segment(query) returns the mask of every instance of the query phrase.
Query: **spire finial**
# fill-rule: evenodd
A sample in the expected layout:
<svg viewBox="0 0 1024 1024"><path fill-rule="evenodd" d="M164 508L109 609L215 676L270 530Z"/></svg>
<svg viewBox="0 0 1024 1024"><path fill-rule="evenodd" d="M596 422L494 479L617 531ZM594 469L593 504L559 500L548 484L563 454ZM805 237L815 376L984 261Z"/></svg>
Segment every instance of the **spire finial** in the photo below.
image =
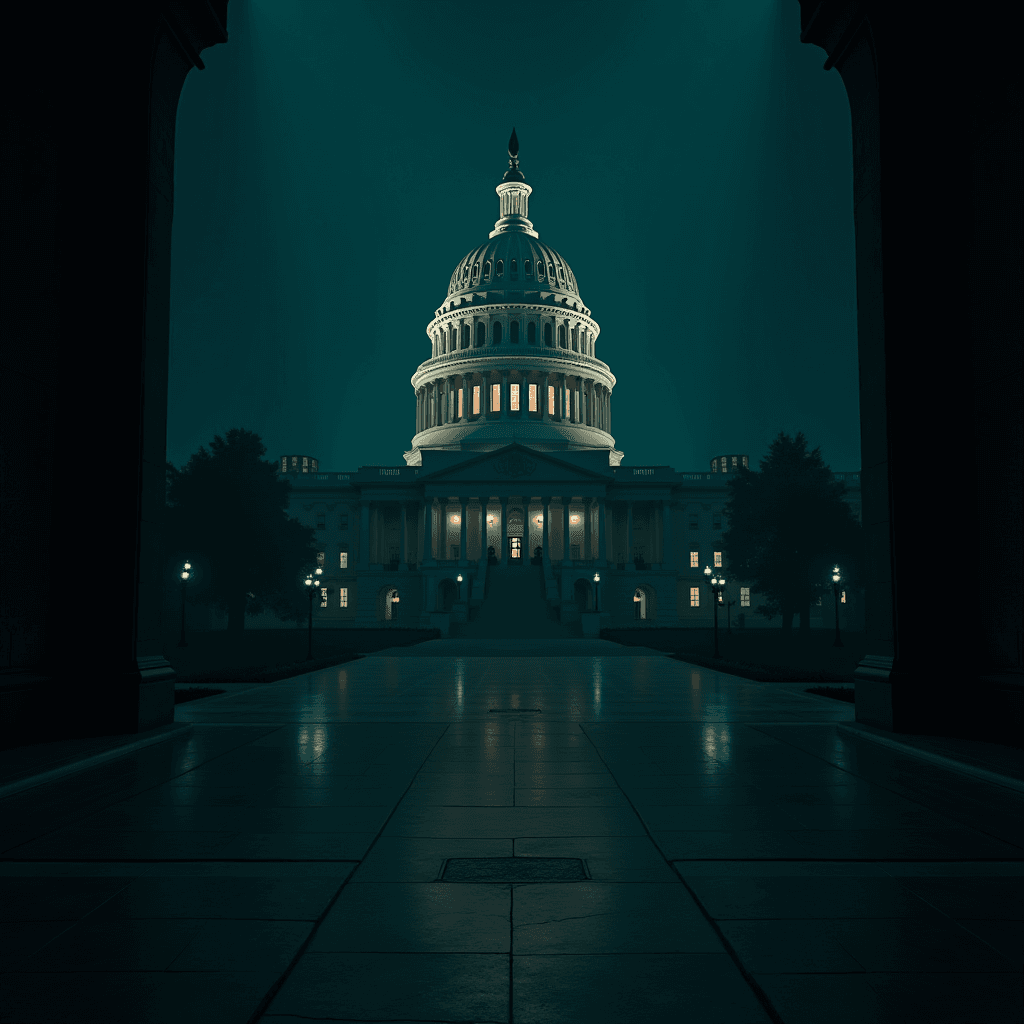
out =
<svg viewBox="0 0 1024 1024"><path fill-rule="evenodd" d="M519 145L516 133L514 126L508 143L509 162L509 170L504 173L503 181L526 181L519 169L519 163L518 159Z"/></svg>

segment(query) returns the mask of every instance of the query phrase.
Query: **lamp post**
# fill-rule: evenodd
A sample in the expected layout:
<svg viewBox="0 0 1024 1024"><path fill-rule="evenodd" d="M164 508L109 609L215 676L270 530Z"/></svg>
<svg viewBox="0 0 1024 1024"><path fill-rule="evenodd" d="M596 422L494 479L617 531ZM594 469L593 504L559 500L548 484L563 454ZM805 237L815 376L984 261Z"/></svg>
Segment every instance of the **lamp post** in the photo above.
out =
<svg viewBox="0 0 1024 1024"><path fill-rule="evenodd" d="M313 613L313 599L314 595L319 589L319 578L323 572L322 568L318 566L315 571L308 574L304 582L308 589L309 605L308 634L307 660L312 660L312 635Z"/></svg>
<svg viewBox="0 0 1024 1024"><path fill-rule="evenodd" d="M186 589L187 583L191 575L191 564L186 559L180 572L180 576L182 584L181 591L181 632L178 647L187 647L185 628L185 609Z"/></svg>
<svg viewBox="0 0 1024 1024"><path fill-rule="evenodd" d="M593 581L595 585L595 612L599 612L599 592L600 574L596 571L593 576Z"/></svg>
<svg viewBox="0 0 1024 1024"><path fill-rule="evenodd" d="M463 581L463 576L460 572L457 576L457 600L461 603L461 585Z"/></svg>
<svg viewBox="0 0 1024 1024"><path fill-rule="evenodd" d="M727 631L730 636L731 634L731 607L735 605L735 600L731 600L726 602L727 612Z"/></svg>
<svg viewBox="0 0 1024 1024"><path fill-rule="evenodd" d="M707 566L704 571L705 576L713 593L714 621L714 639L715 645L714 658L720 658L718 636L718 628L717 609L719 596L725 587L725 580L712 574L712 570Z"/></svg>
<svg viewBox="0 0 1024 1024"><path fill-rule="evenodd" d="M392 607L391 612L391 621L395 621L397 614L397 606L400 600L399 594L396 589L391 598Z"/></svg>
<svg viewBox="0 0 1024 1024"><path fill-rule="evenodd" d="M834 595L836 636L833 646L840 647L844 646L840 638L839 623L839 612L838 608L839 600L839 584L841 577L838 565L833 570L832 578Z"/></svg>

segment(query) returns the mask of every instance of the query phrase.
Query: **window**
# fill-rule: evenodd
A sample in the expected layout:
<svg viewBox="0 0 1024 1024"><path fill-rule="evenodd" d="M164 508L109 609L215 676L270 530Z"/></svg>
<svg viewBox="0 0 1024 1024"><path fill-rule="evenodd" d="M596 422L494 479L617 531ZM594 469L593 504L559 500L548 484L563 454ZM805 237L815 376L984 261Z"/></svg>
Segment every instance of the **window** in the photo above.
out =
<svg viewBox="0 0 1024 1024"><path fill-rule="evenodd" d="M321 594L321 601L320 608L326 608L327 606L328 589L324 587L320 588Z"/></svg>
<svg viewBox="0 0 1024 1024"><path fill-rule="evenodd" d="M348 608L348 587L339 588L340 602L340 608Z"/></svg>
<svg viewBox="0 0 1024 1024"><path fill-rule="evenodd" d="M714 551L714 566L718 568L722 567L722 551Z"/></svg>
<svg viewBox="0 0 1024 1024"><path fill-rule="evenodd" d="M503 274L504 269L503 260L498 259L496 266L496 277L501 278Z"/></svg>
<svg viewBox="0 0 1024 1024"><path fill-rule="evenodd" d="M479 263L474 263L472 270L472 279L475 284L479 275Z"/></svg>
<svg viewBox="0 0 1024 1024"><path fill-rule="evenodd" d="M843 604L847 603L846 592L845 590L841 592L841 599L840 603L844 603Z"/></svg>
<svg viewBox="0 0 1024 1024"><path fill-rule="evenodd" d="M699 607L699 600L700 594L699 587L690 587L690 607Z"/></svg>
<svg viewBox="0 0 1024 1024"><path fill-rule="evenodd" d="M565 278L563 269L560 264L557 268L558 277L559 281L564 284Z"/></svg>
<svg viewBox="0 0 1024 1024"><path fill-rule="evenodd" d="M533 322L529 322L527 329L527 340L529 345L536 345L536 324Z"/></svg>
<svg viewBox="0 0 1024 1024"><path fill-rule="evenodd" d="M740 587L740 607L750 607L750 587Z"/></svg>
<svg viewBox="0 0 1024 1024"><path fill-rule="evenodd" d="M280 472L285 473L287 472L287 457L281 457L281 468Z"/></svg>
<svg viewBox="0 0 1024 1024"><path fill-rule="evenodd" d="M346 569L349 567L348 562L348 551L344 549L340 551L339 558L339 567L342 569Z"/></svg>
<svg viewBox="0 0 1024 1024"><path fill-rule="evenodd" d="M340 519L339 526L340 530L348 530L348 514L341 514Z"/></svg>
<svg viewBox="0 0 1024 1024"><path fill-rule="evenodd" d="M722 529L722 524L721 513L715 512L717 513L713 513L713 527L716 531Z"/></svg>
<svg viewBox="0 0 1024 1024"><path fill-rule="evenodd" d="M721 604L720 605L724 603L724 598L723 593L719 590L718 597L718 604Z"/></svg>
<svg viewBox="0 0 1024 1024"><path fill-rule="evenodd" d="M463 418L463 389L459 387L458 392L458 418L461 419Z"/></svg>
<svg viewBox="0 0 1024 1024"><path fill-rule="evenodd" d="M510 344L519 344L520 324L518 320L512 320L510 323Z"/></svg>
<svg viewBox="0 0 1024 1024"><path fill-rule="evenodd" d="M733 456L731 462L732 460L732 466L734 470L737 468L738 464L738 458L737 456Z"/></svg>
<svg viewBox="0 0 1024 1024"><path fill-rule="evenodd" d="M547 322L544 326L544 342L545 346L550 347L552 346L552 337L551 324Z"/></svg>
<svg viewBox="0 0 1024 1024"><path fill-rule="evenodd" d="M323 567L325 554L323 551L317 553L317 564L319 567Z"/></svg>
<svg viewBox="0 0 1024 1024"><path fill-rule="evenodd" d="M325 519L327 514L318 512L316 516L316 530L324 530L326 527Z"/></svg>
<svg viewBox="0 0 1024 1024"><path fill-rule="evenodd" d="M462 335L462 347L466 348L470 347L470 329L469 325L464 325Z"/></svg>
<svg viewBox="0 0 1024 1024"><path fill-rule="evenodd" d="M500 322L495 322L492 327L492 344L497 345L501 343L502 335L502 326Z"/></svg>
<svg viewBox="0 0 1024 1024"><path fill-rule="evenodd" d="M698 530L698 517L696 513L689 513L689 526L690 530Z"/></svg>
<svg viewBox="0 0 1024 1024"><path fill-rule="evenodd" d="M480 386L478 385L473 387L473 414L477 416L480 412Z"/></svg>
<svg viewBox="0 0 1024 1024"><path fill-rule="evenodd" d="M531 263L531 259L526 259L524 262L524 266L525 276L529 278L532 276Z"/></svg>
<svg viewBox="0 0 1024 1024"><path fill-rule="evenodd" d="M690 553L690 568L699 568L699 552L693 549Z"/></svg>
<svg viewBox="0 0 1024 1024"><path fill-rule="evenodd" d="M548 265L548 278L553 279L555 275L554 264L549 262Z"/></svg>
<svg viewBox="0 0 1024 1024"><path fill-rule="evenodd" d="M491 269L491 264L489 260L485 261L483 271L483 280L487 281L490 277Z"/></svg>
<svg viewBox="0 0 1024 1024"><path fill-rule="evenodd" d="M500 412L500 397L501 385L497 384L492 384L491 405L491 411L496 412Z"/></svg>
<svg viewBox="0 0 1024 1024"><path fill-rule="evenodd" d="M743 466L748 468L748 459L747 455L742 457L742 462Z"/></svg>
<svg viewBox="0 0 1024 1024"><path fill-rule="evenodd" d="M555 412L555 390L554 386L550 385L548 387L548 412L549 416L554 416Z"/></svg>
<svg viewBox="0 0 1024 1024"><path fill-rule="evenodd" d="M517 261L513 259L510 264L510 275L513 280L517 280Z"/></svg>
<svg viewBox="0 0 1024 1024"><path fill-rule="evenodd" d="M565 325L558 325L558 345L561 349L566 347L566 342Z"/></svg>
<svg viewBox="0 0 1024 1024"><path fill-rule="evenodd" d="M538 386L535 384L529 384L529 412L535 412L538 410L537 399L538 398L537 393Z"/></svg>
<svg viewBox="0 0 1024 1024"><path fill-rule="evenodd" d="M520 408L519 401L520 384L510 384L510 411L519 411Z"/></svg>
<svg viewBox="0 0 1024 1024"><path fill-rule="evenodd" d="M538 261L536 265L537 272L537 276L538 280L542 280L544 276L544 265L542 261Z"/></svg>
<svg viewBox="0 0 1024 1024"><path fill-rule="evenodd" d="M486 327L482 322L477 324L476 347L480 347L485 345L486 335Z"/></svg>

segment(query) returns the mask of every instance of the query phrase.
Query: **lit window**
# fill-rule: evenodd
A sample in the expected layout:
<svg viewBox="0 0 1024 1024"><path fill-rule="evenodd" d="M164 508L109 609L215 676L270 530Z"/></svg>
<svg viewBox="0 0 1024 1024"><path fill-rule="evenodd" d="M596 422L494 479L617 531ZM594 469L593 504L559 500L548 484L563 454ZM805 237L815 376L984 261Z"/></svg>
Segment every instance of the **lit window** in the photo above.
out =
<svg viewBox="0 0 1024 1024"><path fill-rule="evenodd" d="M731 462L732 460L732 465L733 469L736 469L738 465L738 457L734 456L733 456Z"/></svg>
<svg viewBox="0 0 1024 1024"><path fill-rule="evenodd" d="M450 518L450 522L454 525L459 525L461 521L460 514L453 514Z"/></svg>
<svg viewBox="0 0 1024 1024"><path fill-rule="evenodd" d="M478 385L473 387L473 414L478 415L480 411L480 386Z"/></svg>
<svg viewBox="0 0 1024 1024"><path fill-rule="evenodd" d="M525 277L529 277L532 275L531 260L527 258L524 262Z"/></svg>
<svg viewBox="0 0 1024 1024"><path fill-rule="evenodd" d="M841 603L845 604L847 601L846 595L846 591L845 590L841 592Z"/></svg>
<svg viewBox="0 0 1024 1024"><path fill-rule="evenodd" d="M700 599L699 587L690 587L690 607L699 607L699 597Z"/></svg>
<svg viewBox="0 0 1024 1024"><path fill-rule="evenodd" d="M537 412L537 384L529 384L529 412Z"/></svg>
<svg viewBox="0 0 1024 1024"><path fill-rule="evenodd" d="M510 384L510 411L520 411L519 398L520 384Z"/></svg>
<svg viewBox="0 0 1024 1024"><path fill-rule="evenodd" d="M348 587L343 587L339 588L340 600L340 608L348 608Z"/></svg>
<svg viewBox="0 0 1024 1024"><path fill-rule="evenodd" d="M287 472L287 457L281 457L281 472L283 473Z"/></svg>
<svg viewBox="0 0 1024 1024"><path fill-rule="evenodd" d="M458 392L458 416L460 420L463 416L463 389L459 387Z"/></svg>
<svg viewBox="0 0 1024 1024"><path fill-rule="evenodd" d="M718 604L720 604L724 603L724 600L723 595L721 591L719 591L718 596Z"/></svg>
<svg viewBox="0 0 1024 1024"><path fill-rule="evenodd" d="M748 467L748 457L743 455L742 459L742 463L744 467Z"/></svg>
<svg viewBox="0 0 1024 1024"><path fill-rule="evenodd" d="M326 587L321 589L321 601L320 608L327 608L327 601L328 591Z"/></svg>
<svg viewBox="0 0 1024 1024"><path fill-rule="evenodd" d="M340 551L340 569L348 569L348 551Z"/></svg>
<svg viewBox="0 0 1024 1024"><path fill-rule="evenodd" d="M750 588L746 587L740 587L740 607L750 607Z"/></svg>
<svg viewBox="0 0 1024 1024"><path fill-rule="evenodd" d="M555 391L554 386L550 385L548 387L548 412L549 416L554 416L555 412Z"/></svg>
<svg viewBox="0 0 1024 1024"><path fill-rule="evenodd" d="M722 551L714 551L714 563L715 567L722 567Z"/></svg>
<svg viewBox="0 0 1024 1024"><path fill-rule="evenodd" d="M497 384L492 384L491 407L491 411L500 411L500 397L501 385Z"/></svg>
<svg viewBox="0 0 1024 1024"><path fill-rule="evenodd" d="M297 457L293 456L291 462L293 470L297 467Z"/></svg>
<svg viewBox="0 0 1024 1024"><path fill-rule="evenodd" d="M316 527L318 530L322 530L326 528L326 522L325 524L326 514L324 513L317 513L317 518Z"/></svg>
<svg viewBox="0 0 1024 1024"><path fill-rule="evenodd" d="M690 551L690 568L699 568L699 551Z"/></svg>

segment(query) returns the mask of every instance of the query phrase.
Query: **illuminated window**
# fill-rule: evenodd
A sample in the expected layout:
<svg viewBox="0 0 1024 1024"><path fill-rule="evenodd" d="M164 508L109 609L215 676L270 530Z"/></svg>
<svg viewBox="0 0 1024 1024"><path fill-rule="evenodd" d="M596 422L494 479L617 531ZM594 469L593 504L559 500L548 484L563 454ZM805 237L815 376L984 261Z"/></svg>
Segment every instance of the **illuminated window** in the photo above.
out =
<svg viewBox="0 0 1024 1024"><path fill-rule="evenodd" d="M690 607L699 607L699 597L700 599L699 587L690 587Z"/></svg>
<svg viewBox="0 0 1024 1024"><path fill-rule="evenodd" d="M339 557L340 565L341 569L348 569L348 553L345 549L340 552L340 559Z"/></svg>
<svg viewBox="0 0 1024 1024"><path fill-rule="evenodd" d="M529 345L536 345L536 324L533 322L529 322L527 329L527 341Z"/></svg>
<svg viewBox="0 0 1024 1024"><path fill-rule="evenodd" d="M286 474L287 470L287 457L281 457L281 472Z"/></svg>
<svg viewBox="0 0 1024 1024"><path fill-rule="evenodd" d="M510 384L510 411L520 411L519 398L520 384Z"/></svg>
<svg viewBox="0 0 1024 1024"><path fill-rule="evenodd" d="M742 459L742 463L744 467L748 467L748 457L743 455Z"/></svg>
<svg viewBox="0 0 1024 1024"><path fill-rule="evenodd" d="M341 530L347 530L349 527L348 514L342 514L340 517L340 521L339 525Z"/></svg>
<svg viewBox="0 0 1024 1024"><path fill-rule="evenodd" d="M327 608L327 603L328 591L326 587L321 588L321 601L320 608Z"/></svg>
<svg viewBox="0 0 1024 1024"><path fill-rule="evenodd" d="M569 517L570 525L579 525L581 518L580 514L571 514Z"/></svg>
<svg viewBox="0 0 1024 1024"><path fill-rule="evenodd" d="M291 463L293 469L297 468L298 461L297 457L292 456Z"/></svg>
<svg viewBox="0 0 1024 1024"><path fill-rule="evenodd" d="M538 386L535 384L529 384L529 412L537 412L537 390Z"/></svg>
<svg viewBox="0 0 1024 1024"><path fill-rule="evenodd" d="M698 530L698 517L696 513L690 513L689 516L689 528L692 530Z"/></svg>
<svg viewBox="0 0 1024 1024"><path fill-rule="evenodd" d="M699 568L699 551L690 551L690 568Z"/></svg>
<svg viewBox="0 0 1024 1024"><path fill-rule="evenodd" d="M348 587L339 588L340 602L340 608L348 608Z"/></svg>
<svg viewBox="0 0 1024 1024"><path fill-rule="evenodd" d="M750 607L750 587L740 587L740 607Z"/></svg>
<svg viewBox="0 0 1024 1024"><path fill-rule="evenodd" d="M478 385L473 387L473 414L478 415L480 411L480 386Z"/></svg>
<svg viewBox="0 0 1024 1024"><path fill-rule="evenodd" d="M326 520L326 513L317 513L316 530L324 530L326 527L325 518Z"/></svg>
<svg viewBox="0 0 1024 1024"><path fill-rule="evenodd" d="M550 385L548 387L548 412L549 416L554 416L555 412L555 390L554 386Z"/></svg>
<svg viewBox="0 0 1024 1024"><path fill-rule="evenodd" d="M491 411L497 412L500 411L500 397L501 385L497 384L492 384L491 407Z"/></svg>
<svg viewBox="0 0 1024 1024"><path fill-rule="evenodd" d="M841 603L845 604L847 601L846 595L846 591L845 590L841 592Z"/></svg>
<svg viewBox="0 0 1024 1024"><path fill-rule="evenodd" d="M458 392L458 417L460 420L463 416L463 389L459 387Z"/></svg>
<svg viewBox="0 0 1024 1024"><path fill-rule="evenodd" d="M738 465L738 457L734 456L733 456L731 462L732 460L732 465L733 469L736 469Z"/></svg>
<svg viewBox="0 0 1024 1024"><path fill-rule="evenodd" d="M724 599L723 595L721 591L719 591L718 596L718 604L722 604L724 603Z"/></svg>
<svg viewBox="0 0 1024 1024"><path fill-rule="evenodd" d="M531 277L532 273L531 260L527 258L524 262L524 269L526 277Z"/></svg>
<svg viewBox="0 0 1024 1024"><path fill-rule="evenodd" d="M722 567L722 551L714 551L714 567Z"/></svg>

